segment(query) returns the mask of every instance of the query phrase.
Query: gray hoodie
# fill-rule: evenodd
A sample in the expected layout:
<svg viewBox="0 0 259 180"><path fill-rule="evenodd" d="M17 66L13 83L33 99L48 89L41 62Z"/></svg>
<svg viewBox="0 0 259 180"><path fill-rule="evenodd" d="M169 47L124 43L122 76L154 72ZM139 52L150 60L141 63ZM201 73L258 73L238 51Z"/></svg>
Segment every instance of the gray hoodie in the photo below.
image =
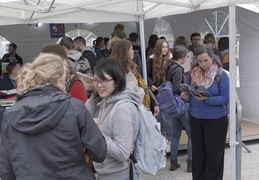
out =
<svg viewBox="0 0 259 180"><path fill-rule="evenodd" d="M105 138L107 143L107 155L103 163L94 163L95 168L98 174L97 179L100 180L115 180L113 179L121 180L125 179L129 177L129 157L131 152L132 154L134 147L134 143L138 132L139 126L139 121L138 112L136 106L130 102L126 102L118 106L112 117L108 113L107 117L106 115L109 111L114 103L122 99L131 99L141 104L143 99L144 93L143 89L138 87L135 83L127 83L126 89L122 92L114 96L109 97L104 99L99 103L100 98L93 95L86 103L86 107L93 116L98 112L98 118L100 123L99 127Z"/></svg>
<svg viewBox="0 0 259 180"><path fill-rule="evenodd" d="M78 51L74 50L69 52L68 51L67 56L75 61L78 61L82 55L82 53Z"/></svg>

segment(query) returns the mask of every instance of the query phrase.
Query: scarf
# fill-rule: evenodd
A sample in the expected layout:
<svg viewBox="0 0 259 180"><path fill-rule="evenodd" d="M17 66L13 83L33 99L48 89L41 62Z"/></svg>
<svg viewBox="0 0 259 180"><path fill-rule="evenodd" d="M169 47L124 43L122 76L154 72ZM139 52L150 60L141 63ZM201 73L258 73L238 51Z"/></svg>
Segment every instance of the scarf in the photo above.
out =
<svg viewBox="0 0 259 180"><path fill-rule="evenodd" d="M218 66L214 63L205 71L199 66L194 67L192 71L191 72L191 83L195 85L204 85L204 86L207 90L212 84L214 80L218 70Z"/></svg>

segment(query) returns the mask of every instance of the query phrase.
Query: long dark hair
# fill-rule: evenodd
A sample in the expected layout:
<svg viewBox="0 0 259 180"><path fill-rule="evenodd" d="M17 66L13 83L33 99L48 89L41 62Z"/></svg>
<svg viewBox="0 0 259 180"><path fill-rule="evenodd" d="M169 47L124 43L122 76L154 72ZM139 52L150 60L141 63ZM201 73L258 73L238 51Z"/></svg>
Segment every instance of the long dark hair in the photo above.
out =
<svg viewBox="0 0 259 180"><path fill-rule="evenodd" d="M156 43L156 45L154 49L153 65L152 74L152 79L153 83L162 82L164 82L166 78L165 77L165 71L164 73L163 68L166 63L169 58L170 60L170 52L169 45L167 41L163 39L159 39ZM168 46L168 51L166 55L163 55L162 52L163 43L166 42Z"/></svg>

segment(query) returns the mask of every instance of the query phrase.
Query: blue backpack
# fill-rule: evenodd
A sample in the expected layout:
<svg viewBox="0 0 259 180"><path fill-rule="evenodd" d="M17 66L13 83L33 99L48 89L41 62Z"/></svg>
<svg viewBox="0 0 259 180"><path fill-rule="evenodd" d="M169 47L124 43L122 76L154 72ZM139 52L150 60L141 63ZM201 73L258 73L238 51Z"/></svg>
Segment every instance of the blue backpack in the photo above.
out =
<svg viewBox="0 0 259 180"><path fill-rule="evenodd" d="M143 104L139 104L132 100L128 99L124 99L116 102L113 108L110 113L111 118L116 109L121 103L128 102L135 104L138 110L139 118L139 129L137 137L135 142L133 154L130 155L130 160L133 162L137 172L140 173L145 173L155 175L160 168L164 168L166 165L166 155L165 151L166 147L166 143L165 139L161 134L157 125L157 120L152 114ZM132 169L130 174L132 175Z"/></svg>
<svg viewBox="0 0 259 180"><path fill-rule="evenodd" d="M160 105L160 109L163 114L166 118L173 118L178 116L184 113L185 109L185 106L183 101L181 97L173 92L173 87L171 81L166 81L160 85L159 90L157 95L157 99Z"/></svg>

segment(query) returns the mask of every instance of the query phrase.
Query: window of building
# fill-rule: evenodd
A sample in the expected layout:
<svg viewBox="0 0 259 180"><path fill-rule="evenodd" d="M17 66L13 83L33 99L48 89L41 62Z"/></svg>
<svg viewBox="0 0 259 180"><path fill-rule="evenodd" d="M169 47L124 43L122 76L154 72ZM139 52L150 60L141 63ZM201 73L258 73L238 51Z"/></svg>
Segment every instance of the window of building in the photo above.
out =
<svg viewBox="0 0 259 180"><path fill-rule="evenodd" d="M1 60L3 56L5 53L8 53L8 47L10 43L10 41L6 40L7 39L1 36L0 37L0 56Z"/></svg>
<svg viewBox="0 0 259 180"><path fill-rule="evenodd" d="M203 39L206 34L210 33L214 34L215 37L217 41L222 37L229 37L229 15L226 13L222 11L215 11L206 18L204 20L202 23L200 30L201 35L202 39ZM239 46L240 34L236 26L236 56L238 59L239 51Z"/></svg>
<svg viewBox="0 0 259 180"><path fill-rule="evenodd" d="M161 20L161 21L157 23L153 31L153 34L156 34L159 38L161 37L165 37L167 41L169 44L170 48L173 48L174 40L174 35L172 31L172 29L169 23L165 20Z"/></svg>
<svg viewBox="0 0 259 180"><path fill-rule="evenodd" d="M226 13L222 11L215 11L206 18L204 20L202 23L200 30L201 36L203 40L204 36L208 33L213 33L215 37L217 42L221 37L229 37L229 15ZM240 87L239 73L239 62L238 64L239 58L239 48L240 34L237 27L236 28L236 41L235 45L236 49L236 86L239 87Z"/></svg>
<svg viewBox="0 0 259 180"><path fill-rule="evenodd" d="M81 36L85 38L86 42L86 46L88 47L93 46L93 42L97 37L98 36L93 33L87 30L83 29L75 29L77 30L73 30L66 33L65 36L71 37L73 39L79 36ZM58 45L59 43L60 42L62 38L58 38L60 39L57 42Z"/></svg>

